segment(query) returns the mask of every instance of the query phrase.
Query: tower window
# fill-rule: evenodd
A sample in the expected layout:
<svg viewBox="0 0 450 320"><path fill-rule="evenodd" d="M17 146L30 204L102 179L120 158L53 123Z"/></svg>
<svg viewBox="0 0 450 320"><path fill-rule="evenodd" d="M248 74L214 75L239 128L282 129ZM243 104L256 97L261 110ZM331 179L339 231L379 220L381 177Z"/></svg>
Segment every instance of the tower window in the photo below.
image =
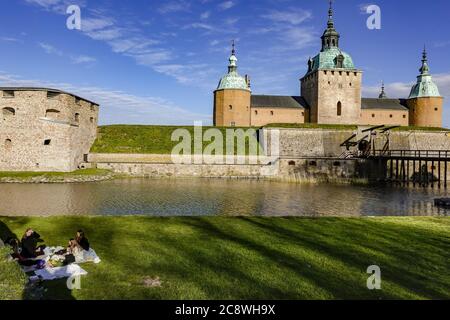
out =
<svg viewBox="0 0 450 320"><path fill-rule="evenodd" d="M61 94L57 92L48 91L47 93L47 97L48 99L52 99L56 98Z"/></svg>
<svg viewBox="0 0 450 320"><path fill-rule="evenodd" d="M15 110L14 108L6 107L2 109L2 113L4 117L14 116L15 114Z"/></svg>
<svg viewBox="0 0 450 320"><path fill-rule="evenodd" d="M55 109L47 109L46 112L45 116L46 118L57 119L60 113L60 111Z"/></svg>
<svg viewBox="0 0 450 320"><path fill-rule="evenodd" d="M406 117L406 115L403 115L404 120Z"/></svg>
<svg viewBox="0 0 450 320"><path fill-rule="evenodd" d="M272 112L271 110L270 113L273 117L274 113L273 110Z"/></svg>
<svg viewBox="0 0 450 320"><path fill-rule="evenodd" d="M45 146L49 146L51 143L51 139L46 139L45 141L44 139L44 144Z"/></svg>
<svg viewBox="0 0 450 320"><path fill-rule="evenodd" d="M350 88L352 85L352 83L349 83Z"/></svg>
<svg viewBox="0 0 450 320"><path fill-rule="evenodd" d="M5 142L5 147L6 149L10 149L12 147L12 143L11 139L6 139Z"/></svg>
<svg viewBox="0 0 450 320"><path fill-rule="evenodd" d="M393 118L393 115L391 113L389 117L392 118Z"/></svg>
<svg viewBox="0 0 450 320"><path fill-rule="evenodd" d="M6 98L14 98L15 96L15 92L12 90L4 90L3 93L3 97Z"/></svg>
<svg viewBox="0 0 450 320"><path fill-rule="evenodd" d="M438 111L438 108L437 107L433 110Z"/></svg>
<svg viewBox="0 0 450 320"><path fill-rule="evenodd" d="M288 164L290 166L295 166L296 162L295 164L295 161L289 161Z"/></svg>
<svg viewBox="0 0 450 320"><path fill-rule="evenodd" d="M232 110L233 108L233 106L231 105L229 105L229 110Z"/></svg>
<svg viewBox="0 0 450 320"><path fill-rule="evenodd" d="M90 123L94 123L94 117L90 117Z"/></svg>
<svg viewBox="0 0 450 320"><path fill-rule="evenodd" d="M306 114L303 112L300 114L303 116Z"/></svg>
<svg viewBox="0 0 450 320"><path fill-rule="evenodd" d="M339 101L337 104L337 116L341 116L342 114L342 103Z"/></svg>
<svg viewBox="0 0 450 320"><path fill-rule="evenodd" d="M375 114L372 114L372 118L375 118Z"/></svg>
<svg viewBox="0 0 450 320"><path fill-rule="evenodd" d="M258 115L258 111L256 109L255 111L255 115Z"/></svg>
<svg viewBox="0 0 450 320"><path fill-rule="evenodd" d="M80 119L80 114L79 113L75 113L74 119L76 123L79 123Z"/></svg>

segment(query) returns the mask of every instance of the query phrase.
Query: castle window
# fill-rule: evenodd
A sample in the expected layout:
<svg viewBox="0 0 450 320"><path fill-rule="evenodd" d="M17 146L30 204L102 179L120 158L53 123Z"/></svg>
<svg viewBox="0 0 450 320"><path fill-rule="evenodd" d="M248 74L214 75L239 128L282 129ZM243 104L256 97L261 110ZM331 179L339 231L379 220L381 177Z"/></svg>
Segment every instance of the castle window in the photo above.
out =
<svg viewBox="0 0 450 320"><path fill-rule="evenodd" d="M79 123L80 119L80 114L79 113L75 113L74 119L76 123Z"/></svg>
<svg viewBox="0 0 450 320"><path fill-rule="evenodd" d="M335 161L333 164L333 166L338 167L342 164L338 161Z"/></svg>
<svg viewBox="0 0 450 320"><path fill-rule="evenodd" d="M2 113L4 118L11 117L11 116L15 116L15 110L14 108L6 107L2 109Z"/></svg>
<svg viewBox="0 0 450 320"><path fill-rule="evenodd" d="M296 162L295 164L295 161L290 161L288 162L289 166L295 166Z"/></svg>
<svg viewBox="0 0 450 320"><path fill-rule="evenodd" d="M59 115L60 111L59 111L55 109L47 109L46 112L45 117L48 118L53 119L57 119Z"/></svg>
<svg viewBox="0 0 450 320"><path fill-rule="evenodd" d="M255 115L258 115L258 111L256 109L255 111Z"/></svg>
<svg viewBox="0 0 450 320"><path fill-rule="evenodd" d="M375 118L375 114L372 114L372 118Z"/></svg>
<svg viewBox="0 0 450 320"><path fill-rule="evenodd" d="M90 123L94 123L94 117L90 117Z"/></svg>
<svg viewBox="0 0 450 320"><path fill-rule="evenodd" d="M393 116L394 115L390 114L390 118L393 118Z"/></svg>
<svg viewBox="0 0 450 320"><path fill-rule="evenodd" d="M270 113L273 117L274 113L273 110L272 112L271 110Z"/></svg>
<svg viewBox="0 0 450 320"><path fill-rule="evenodd" d="M333 71L331 71L332 75L334 75L336 73Z"/></svg>
<svg viewBox="0 0 450 320"><path fill-rule="evenodd" d="M12 90L4 90L3 93L3 97L6 98L14 98L15 96L15 92Z"/></svg>
<svg viewBox="0 0 450 320"><path fill-rule="evenodd" d="M235 125L235 122L231 122L230 125L231 127L235 127L236 123Z"/></svg>
<svg viewBox="0 0 450 320"><path fill-rule="evenodd" d="M342 114L342 103L339 101L337 104L337 116L341 116Z"/></svg>
<svg viewBox="0 0 450 320"><path fill-rule="evenodd" d="M229 105L229 110L232 110L233 109L232 105Z"/></svg>
<svg viewBox="0 0 450 320"><path fill-rule="evenodd" d="M347 76L349 76L351 74L348 72L346 72Z"/></svg>
<svg viewBox="0 0 450 320"><path fill-rule="evenodd" d="M404 120L406 117L406 115L403 115Z"/></svg>
<svg viewBox="0 0 450 320"><path fill-rule="evenodd" d="M352 85L352 83L349 83L350 88Z"/></svg>
<svg viewBox="0 0 450 320"><path fill-rule="evenodd" d="M357 76L357 72L354 72L354 76Z"/></svg>
<svg viewBox="0 0 450 320"><path fill-rule="evenodd" d="M51 139L46 139L45 141L44 139L44 144L45 146L49 146L51 143Z"/></svg>
<svg viewBox="0 0 450 320"><path fill-rule="evenodd" d="M81 104L81 100L83 99L76 97L75 98L75 103L79 105Z"/></svg>
<svg viewBox="0 0 450 320"><path fill-rule="evenodd" d="M325 69L324 74L327 75L327 71Z"/></svg>
<svg viewBox="0 0 450 320"><path fill-rule="evenodd" d="M61 93L49 91L47 93L47 98L49 99L53 99L57 98L60 94Z"/></svg>
<svg viewBox="0 0 450 320"><path fill-rule="evenodd" d="M311 166L317 166L317 162L315 161L310 161L309 164Z"/></svg>
<svg viewBox="0 0 450 320"><path fill-rule="evenodd" d="M438 108L433 109L436 111L438 111Z"/></svg>
<svg viewBox="0 0 450 320"><path fill-rule="evenodd" d="M303 112L301 112L301 115L304 116L306 114Z"/></svg>
<svg viewBox="0 0 450 320"><path fill-rule="evenodd" d="M332 82L328 81L328 85L331 85L331 83Z"/></svg>
<svg viewBox="0 0 450 320"><path fill-rule="evenodd" d="M4 148L8 150L11 149L12 145L12 143L11 139L6 139L5 142L4 146L6 147Z"/></svg>
<svg viewBox="0 0 450 320"><path fill-rule="evenodd" d="M342 76L342 71L339 71L339 75Z"/></svg>

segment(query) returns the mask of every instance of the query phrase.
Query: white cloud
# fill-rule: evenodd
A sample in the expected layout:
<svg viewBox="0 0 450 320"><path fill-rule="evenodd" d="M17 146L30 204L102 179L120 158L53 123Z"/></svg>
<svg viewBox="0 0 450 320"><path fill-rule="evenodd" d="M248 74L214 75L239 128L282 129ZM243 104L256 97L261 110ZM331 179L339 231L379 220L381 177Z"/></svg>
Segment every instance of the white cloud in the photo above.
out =
<svg viewBox="0 0 450 320"><path fill-rule="evenodd" d="M230 9L236 5L236 2L234 1L228 0L230 1L225 1L219 4L218 7L219 9L224 11Z"/></svg>
<svg viewBox="0 0 450 320"><path fill-rule="evenodd" d="M274 22L289 23L293 25L297 25L302 23L308 20L312 17L311 11L299 9L291 8L289 10L283 11L272 11L268 14L262 15L262 18L268 19Z"/></svg>
<svg viewBox="0 0 450 320"><path fill-rule="evenodd" d="M57 49L53 46L49 44L41 42L39 42L38 45L48 54L55 54L53 55L63 56L63 52L58 49Z"/></svg>
<svg viewBox="0 0 450 320"><path fill-rule="evenodd" d="M190 3L189 3L185 1L168 1L158 9L158 12L162 14L172 13L176 12L189 11L190 7Z"/></svg>
<svg viewBox="0 0 450 320"><path fill-rule="evenodd" d="M203 20L205 20L209 18L211 14L211 12L209 11L205 11L207 12L203 12L200 16L200 19Z"/></svg>
<svg viewBox="0 0 450 320"><path fill-rule="evenodd" d="M74 64L79 64L92 63L98 61L94 58L89 56L84 55L81 55L77 56L72 56L71 59Z"/></svg>

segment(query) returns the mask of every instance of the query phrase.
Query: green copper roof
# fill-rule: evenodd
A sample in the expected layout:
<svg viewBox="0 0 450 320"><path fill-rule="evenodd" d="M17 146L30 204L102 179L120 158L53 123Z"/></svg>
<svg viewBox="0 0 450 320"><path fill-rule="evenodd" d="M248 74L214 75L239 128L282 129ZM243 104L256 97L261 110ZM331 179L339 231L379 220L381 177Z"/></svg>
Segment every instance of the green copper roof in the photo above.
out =
<svg viewBox="0 0 450 320"><path fill-rule="evenodd" d="M308 73L318 70L325 69L347 69L356 70L352 59L350 55L342 51L338 48L329 48L331 49L326 49L317 55L308 62Z"/></svg>
<svg viewBox="0 0 450 320"><path fill-rule="evenodd" d="M328 18L327 27L322 36L322 48L320 53L308 61L308 69L307 74L318 70L327 69L338 69L356 70L352 59L350 55L340 50L339 45L340 35L336 30L334 25L332 3L330 0L330 7L328 13Z"/></svg>
<svg viewBox="0 0 450 320"><path fill-rule="evenodd" d="M417 98L422 97L440 97L439 89L436 85L432 80L432 77L429 72L428 62L427 58L427 54L425 49L423 53L422 65L420 69L421 74L417 78L417 82L412 88L409 97L409 99Z"/></svg>
<svg viewBox="0 0 450 320"><path fill-rule="evenodd" d="M239 75L237 71L237 62L238 60L235 54L234 43L233 44L233 48L232 53L229 59L228 74L222 77L216 90L229 89L241 89L251 91L248 83L245 77Z"/></svg>

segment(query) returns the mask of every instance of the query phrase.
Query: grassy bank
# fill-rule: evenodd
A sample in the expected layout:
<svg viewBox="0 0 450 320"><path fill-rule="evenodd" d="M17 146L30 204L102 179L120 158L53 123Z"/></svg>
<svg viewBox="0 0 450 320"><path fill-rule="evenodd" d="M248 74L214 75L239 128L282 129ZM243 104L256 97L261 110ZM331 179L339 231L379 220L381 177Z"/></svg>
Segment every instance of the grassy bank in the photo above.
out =
<svg viewBox="0 0 450 320"><path fill-rule="evenodd" d="M84 169L82 170L78 170L71 172L0 172L0 183L13 182L22 183L20 182L35 183L67 182L77 182L100 181L112 178L113 174L110 170L96 169Z"/></svg>
<svg viewBox="0 0 450 320"><path fill-rule="evenodd" d="M66 289L64 281L46 282L45 298L70 299L327 299L450 299L450 275L448 263L450 256L450 218L319 218L224 218L220 217L192 218L182 217L168 218L132 217L68 217L28 218L0 218L0 231L3 237L10 232L21 235L27 226L35 228L43 237L48 245L62 245L79 228L85 229L94 248L103 260L99 265L82 265L90 273L82 279L81 290L71 292ZM369 291L366 286L366 267L374 264L380 266L382 274L382 290ZM159 277L162 286L147 286L145 280ZM15 282L4 269L4 264L0 264L0 274L5 275L2 281Z"/></svg>
<svg viewBox="0 0 450 320"><path fill-rule="evenodd" d="M185 129L190 133L191 139L191 150L194 151L194 126L163 126L141 125L111 125L109 126L100 126L98 129L98 136L94 144L91 149L91 153L133 153L156 154L170 154L175 146L181 141L172 141L172 133L178 129ZM203 127L203 132L212 128L220 130L223 137L223 145L225 149L226 128L222 127ZM203 141L203 149L212 143L209 141ZM248 138L246 144L246 154L248 154ZM237 148L235 148L235 155L237 152ZM241 128L245 130L250 128Z"/></svg>

